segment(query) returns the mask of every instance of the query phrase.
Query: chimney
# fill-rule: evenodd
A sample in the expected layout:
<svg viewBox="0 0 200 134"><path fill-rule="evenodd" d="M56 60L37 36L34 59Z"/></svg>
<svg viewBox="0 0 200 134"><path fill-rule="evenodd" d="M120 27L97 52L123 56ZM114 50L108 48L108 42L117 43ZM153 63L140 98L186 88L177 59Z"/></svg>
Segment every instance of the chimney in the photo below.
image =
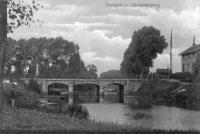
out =
<svg viewBox="0 0 200 134"><path fill-rule="evenodd" d="M195 46L196 45L195 40L195 36L194 34L193 41L193 46Z"/></svg>

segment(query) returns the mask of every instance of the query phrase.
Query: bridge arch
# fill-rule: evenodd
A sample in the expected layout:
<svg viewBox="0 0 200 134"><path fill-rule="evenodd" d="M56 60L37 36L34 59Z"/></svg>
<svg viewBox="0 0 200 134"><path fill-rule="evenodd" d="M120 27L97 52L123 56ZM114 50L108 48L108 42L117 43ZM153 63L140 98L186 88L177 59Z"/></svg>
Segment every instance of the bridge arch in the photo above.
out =
<svg viewBox="0 0 200 134"><path fill-rule="evenodd" d="M125 89L126 85L124 83L116 82L107 82L103 84L102 87L104 87L110 85L117 85L118 87L117 91L115 90L117 89L113 89L116 91L113 92L117 92L117 93L118 97L118 102L120 103L124 103L124 99Z"/></svg>
<svg viewBox="0 0 200 134"><path fill-rule="evenodd" d="M58 83L68 85L70 84L69 81L61 80L46 80L45 82L46 86L48 86L54 83Z"/></svg>
<svg viewBox="0 0 200 134"><path fill-rule="evenodd" d="M50 95L61 95L61 92L67 92L68 94L69 90L69 85L68 85L64 83L50 83L52 84L48 84L47 87L47 94Z"/></svg>
<svg viewBox="0 0 200 134"><path fill-rule="evenodd" d="M73 85L74 100L75 104L77 101L78 103L81 102L99 102L100 98L100 87L99 85L95 83L88 82L86 83L80 83Z"/></svg>

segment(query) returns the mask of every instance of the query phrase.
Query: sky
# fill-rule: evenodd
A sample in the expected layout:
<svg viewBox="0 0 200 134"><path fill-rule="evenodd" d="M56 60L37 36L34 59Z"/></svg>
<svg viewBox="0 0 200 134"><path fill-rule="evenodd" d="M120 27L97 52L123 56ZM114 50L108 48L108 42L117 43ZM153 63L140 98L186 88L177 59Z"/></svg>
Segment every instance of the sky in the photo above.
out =
<svg viewBox="0 0 200 134"><path fill-rule="evenodd" d="M35 13L35 17L43 21L42 26L34 25L30 27L21 27L11 34L8 35L15 39L19 39L23 38L27 39L33 37L56 37L60 36L69 41L72 41L80 46L80 55L85 64L93 64L97 66L99 74L109 70L116 70L120 69L120 63L122 62L124 53L131 41L131 37L133 36L133 32L144 26L153 26L161 31L161 35L164 35L168 44L170 41L170 32L172 27L173 35L173 72L181 72L181 58L179 54L186 49L192 46L193 38L194 34L196 37L196 44L200 43L200 1L198 0L143 0L36 0L44 5L44 8ZM169 47L164 50L165 51L154 60L154 66L150 71L154 71L158 68L165 68L169 67ZM157 6L142 7L135 4L153 4ZM117 7L112 5L121 5ZM135 5L137 6L131 6L131 4Z"/></svg>

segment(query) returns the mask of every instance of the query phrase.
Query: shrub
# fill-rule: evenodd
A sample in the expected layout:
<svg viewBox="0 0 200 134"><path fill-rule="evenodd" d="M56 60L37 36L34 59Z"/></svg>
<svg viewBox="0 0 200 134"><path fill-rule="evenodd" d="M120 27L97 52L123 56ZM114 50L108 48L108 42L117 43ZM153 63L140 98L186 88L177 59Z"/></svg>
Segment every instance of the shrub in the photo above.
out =
<svg viewBox="0 0 200 134"><path fill-rule="evenodd" d="M40 109L42 112L53 113L60 113L68 116L72 118L83 119L88 119L89 115L88 111L84 106L76 104L70 105L66 106L66 105L58 104L54 104L52 105L46 105L40 108ZM65 105L66 107L64 107ZM63 107L60 107L61 106Z"/></svg>
<svg viewBox="0 0 200 134"><path fill-rule="evenodd" d="M41 89L39 84L38 84L36 80L31 79L28 84L28 87L30 90L39 94L41 93Z"/></svg>
<svg viewBox="0 0 200 134"><path fill-rule="evenodd" d="M33 109L37 107L39 103L39 101L37 95L35 93L24 88L25 86L25 84L23 83L21 83L12 90L14 90L15 98L15 104L17 108L24 108ZM12 86L6 86L8 87L4 87L5 100L7 104L11 104L11 94Z"/></svg>
<svg viewBox="0 0 200 134"><path fill-rule="evenodd" d="M171 77L172 79L176 79L184 82L192 82L193 80L193 75L191 73L187 72L176 72L178 73L174 73Z"/></svg>
<svg viewBox="0 0 200 134"><path fill-rule="evenodd" d="M22 108L33 109L37 108L38 104L39 104L38 97L35 95L34 95L33 91L32 93L30 92L22 92L24 93L18 92L19 96L18 94L18 97L16 97L16 107L18 108Z"/></svg>
<svg viewBox="0 0 200 134"><path fill-rule="evenodd" d="M64 107L60 104L55 104L57 103L53 104L49 104L41 106L38 108L36 109L40 111L41 111L45 113L62 113L62 107Z"/></svg>
<svg viewBox="0 0 200 134"><path fill-rule="evenodd" d="M88 111L84 106L76 104L72 104L74 105L68 105L65 111L65 113L69 115L70 117L74 117L80 119L88 119L89 115Z"/></svg>

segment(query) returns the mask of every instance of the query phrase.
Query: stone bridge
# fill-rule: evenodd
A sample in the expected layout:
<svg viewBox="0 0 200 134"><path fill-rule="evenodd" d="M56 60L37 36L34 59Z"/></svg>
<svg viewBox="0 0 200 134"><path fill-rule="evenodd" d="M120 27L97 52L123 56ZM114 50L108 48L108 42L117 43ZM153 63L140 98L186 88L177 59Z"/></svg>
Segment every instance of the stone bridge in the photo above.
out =
<svg viewBox="0 0 200 134"><path fill-rule="evenodd" d="M111 84L115 84L119 86L119 90L121 90L123 95L126 96L128 96L130 92L132 92L136 91L140 86L141 88L142 82L144 80L140 79L55 79L37 78L21 78L21 80L23 80L27 83L32 79L37 81L41 86L42 88L42 92L46 94L48 94L49 85L56 83L64 84L68 86L68 89L69 95L72 94L73 94L73 86L83 84L92 84L97 86L100 95L101 94L104 92L103 86Z"/></svg>

